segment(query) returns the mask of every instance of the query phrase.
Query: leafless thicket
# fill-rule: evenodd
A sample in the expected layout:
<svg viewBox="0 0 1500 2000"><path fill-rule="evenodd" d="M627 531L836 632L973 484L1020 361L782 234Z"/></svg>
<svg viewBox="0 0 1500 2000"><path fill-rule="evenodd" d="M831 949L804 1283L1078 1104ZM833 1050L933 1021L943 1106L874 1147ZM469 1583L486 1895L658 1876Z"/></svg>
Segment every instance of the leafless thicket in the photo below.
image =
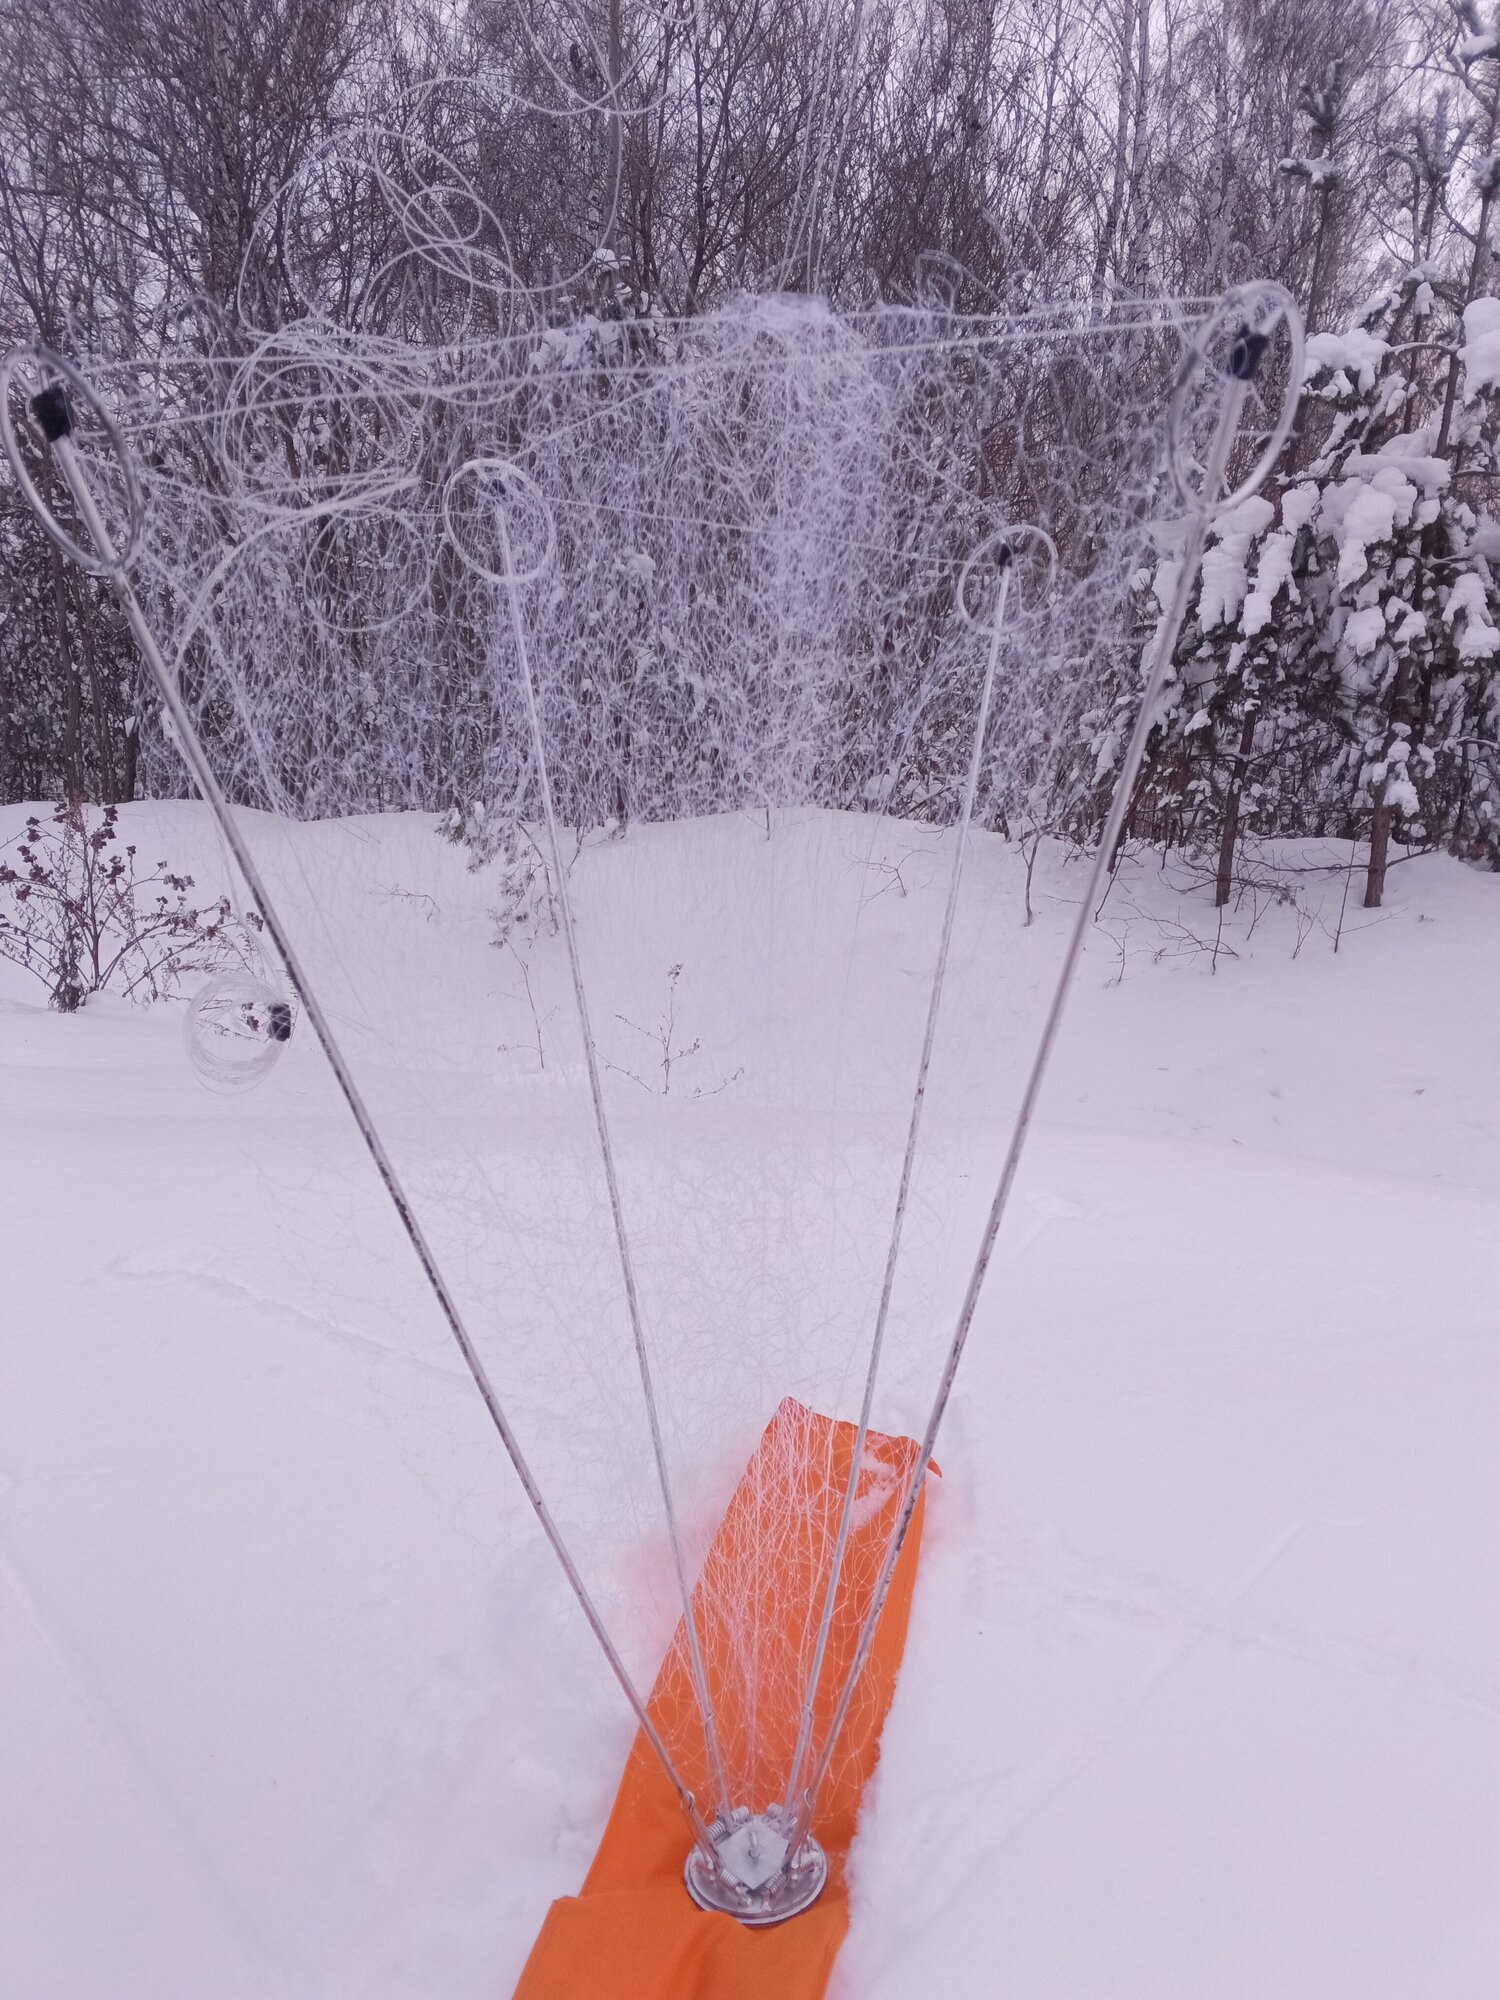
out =
<svg viewBox="0 0 1500 2000"><path fill-rule="evenodd" d="M961 311L1016 311L1042 296L1208 295L1251 275L1281 280L1302 302L1313 330L1344 327L1381 285L1429 283L1439 315L1395 330L1432 348L1421 386L1450 450L1461 307L1486 289L1499 62L1473 10L1441 0L821 0L200 0L38 0L0 14L0 341L41 338L91 364L131 361L142 380L192 354L231 354L243 324L265 328L319 309L404 336L440 337L476 304L431 278L371 290L391 212L325 142L363 120L403 132L408 172L452 158L484 193L521 279L544 283L602 247L591 294L559 300L558 313L697 315L739 288L821 289L845 306L944 286ZM1457 794L1491 755L1497 729L1487 678L1471 672L1443 760L1409 766L1430 790L1415 806L1385 780L1448 666L1396 661L1358 702L1331 689L1328 606L1323 627L1278 656L1274 705L1223 632L1189 634L1204 700L1165 724L1141 791L1135 832L1233 855L1239 832L1346 832L1388 841L1393 825L1489 857ZM8 486L0 490L0 797L130 799L143 781L142 739L151 729L128 640L106 589L66 567ZM1341 413L1310 400L1289 472L1316 466ZM1096 729L1137 683L1126 657L1092 704ZM1493 476L1471 450L1464 503L1480 518ZM996 436L975 453L975 479L1002 477L1008 441ZM194 431L164 429L158 451L197 451ZM1387 756L1347 754L1360 732ZM295 203L278 194L303 169Z"/></svg>

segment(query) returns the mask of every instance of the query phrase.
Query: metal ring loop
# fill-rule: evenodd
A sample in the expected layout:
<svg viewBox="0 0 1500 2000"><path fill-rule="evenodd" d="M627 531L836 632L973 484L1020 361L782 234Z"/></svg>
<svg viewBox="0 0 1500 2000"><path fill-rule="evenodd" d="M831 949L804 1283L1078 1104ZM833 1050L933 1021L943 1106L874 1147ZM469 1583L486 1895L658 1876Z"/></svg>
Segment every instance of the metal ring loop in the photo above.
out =
<svg viewBox="0 0 1500 2000"><path fill-rule="evenodd" d="M537 580L551 565L556 549L556 530L553 515L536 481L508 458L484 455L466 460L451 474L444 486L440 508L447 537L463 562L485 580L515 587ZM488 565L467 545L455 526L452 514L453 495L459 481L471 476L477 479L488 476L499 482L501 503L508 508L518 500L531 499L545 524L546 538L542 552L530 568L518 569L512 564L498 571ZM508 529L503 537L507 556L512 552Z"/></svg>
<svg viewBox="0 0 1500 2000"><path fill-rule="evenodd" d="M139 545L145 513L130 451L118 426L87 378L70 362L41 343L13 350L0 361L0 442L17 483L45 533L69 560L91 575L116 579L127 569ZM126 546L111 557L98 550L85 549L63 527L29 475L11 414L11 392L17 369L25 361L61 379L67 390L99 420L117 460L126 488L129 530Z"/></svg>
<svg viewBox="0 0 1500 2000"><path fill-rule="evenodd" d="M1301 394L1305 339L1301 312L1289 291L1272 281L1259 281L1230 289L1198 329L1171 395L1168 414L1169 468L1175 491L1186 507L1207 503L1214 514L1226 510L1258 491L1281 452L1291 432ZM1250 470L1233 490L1216 499L1199 491L1192 474L1203 471L1189 456L1183 425L1188 396L1208 365L1209 352L1216 340L1232 340L1241 329L1268 341L1283 322L1287 329L1290 350L1288 376L1282 408L1266 443Z"/></svg>
<svg viewBox="0 0 1500 2000"><path fill-rule="evenodd" d="M993 557L1002 566L1015 563L1022 552L1039 551L1045 563L1045 581L1040 595L1048 595L1055 581L1059 559L1055 543L1046 532L1029 523L1001 526L978 544L963 564L956 586L956 607L964 624L978 628L981 618L969 605L967 593L970 575L981 562Z"/></svg>

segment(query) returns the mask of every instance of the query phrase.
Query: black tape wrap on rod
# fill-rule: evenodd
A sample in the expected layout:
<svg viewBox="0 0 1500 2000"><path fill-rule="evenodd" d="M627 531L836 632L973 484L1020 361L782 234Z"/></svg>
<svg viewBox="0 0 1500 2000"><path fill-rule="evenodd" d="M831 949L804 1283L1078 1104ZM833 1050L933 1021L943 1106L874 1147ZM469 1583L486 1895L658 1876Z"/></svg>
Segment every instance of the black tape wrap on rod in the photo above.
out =
<svg viewBox="0 0 1500 2000"><path fill-rule="evenodd" d="M31 411L48 445L54 445L72 434L72 422L65 389L60 381L46 387L31 398Z"/></svg>
<svg viewBox="0 0 1500 2000"><path fill-rule="evenodd" d="M1226 371L1233 380L1248 382L1253 381L1269 344L1270 336L1265 332L1253 330L1242 323L1231 350Z"/></svg>

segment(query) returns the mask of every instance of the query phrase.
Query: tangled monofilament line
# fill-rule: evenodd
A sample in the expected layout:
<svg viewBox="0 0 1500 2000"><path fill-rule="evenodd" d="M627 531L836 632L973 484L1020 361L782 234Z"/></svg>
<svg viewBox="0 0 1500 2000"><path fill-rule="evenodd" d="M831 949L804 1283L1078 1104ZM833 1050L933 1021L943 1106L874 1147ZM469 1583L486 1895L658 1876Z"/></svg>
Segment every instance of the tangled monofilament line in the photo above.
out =
<svg viewBox="0 0 1500 2000"><path fill-rule="evenodd" d="M556 557L527 589L526 613L564 818L576 827L810 800L940 817L962 755L977 646L953 611L953 580L974 546L1007 520L1032 520L1066 552L1060 585L1046 603L1017 607L1030 635L1012 649L987 779L992 822L1053 774L1105 646L1118 646L1143 513L1161 473L1160 429L1078 363L1079 344L945 343L930 323L915 341L910 311L851 327L814 301L747 300L676 329L618 321L540 333L533 345L435 355L351 353L316 330L278 334L228 377L227 406L199 419L213 477L190 490L177 471L147 484L147 526L138 567L233 797L301 817L405 807L482 809L491 825L535 814L535 789L491 589L472 563L492 487L446 496L465 465L516 457L549 515ZM1107 367L1130 373L1136 341L1167 345L1155 330L1098 345ZM150 420L132 426L148 451Z"/></svg>
<svg viewBox="0 0 1500 2000"><path fill-rule="evenodd" d="M986 823L999 823L1067 780L1086 790L1089 763L1074 756L1103 651L1122 648L1122 615L1146 520L1168 499L1165 413L1174 379L1202 316L1196 301L1037 310L1009 321L958 314L940 300L840 313L810 297L747 297L687 321L578 312L564 289L522 287L507 264L500 227L454 162L410 159L410 137L372 129L318 155L277 202L278 229L313 310L293 324L225 329L210 353L107 371L107 391L141 467L147 513L134 568L233 798L304 817L401 806L473 809L496 825L536 807L512 684L496 660L493 594L455 545L450 483L469 461L517 458L550 516L556 556L526 604L563 815L579 826L797 799L942 817L963 752L976 642L953 614L952 581L974 547L1005 521L1028 521L1053 537L1063 565L1048 603L1027 605L996 712ZM368 176L388 206L392 237L331 314L308 242L314 192L338 177Z"/></svg>

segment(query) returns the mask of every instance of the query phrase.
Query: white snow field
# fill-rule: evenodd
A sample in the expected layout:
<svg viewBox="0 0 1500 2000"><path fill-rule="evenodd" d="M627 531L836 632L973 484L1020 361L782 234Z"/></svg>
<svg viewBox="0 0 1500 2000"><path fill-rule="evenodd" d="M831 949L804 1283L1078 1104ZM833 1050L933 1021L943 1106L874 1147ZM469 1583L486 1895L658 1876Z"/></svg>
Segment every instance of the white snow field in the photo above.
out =
<svg viewBox="0 0 1500 2000"><path fill-rule="evenodd" d="M1094 933L943 1437L905 1666L853 1858L853 1928L835 1978L843 2000L1490 2000L1500 1989L1500 1324L1500 883L1440 857L1402 862L1378 919L1344 898L1346 848L1283 848L1306 908L1247 897L1221 938L1206 893L1131 860ZM48 1014L41 989L7 966L0 975L0 1985L8 2000L494 2000L509 1993L551 1898L578 1887L618 1779L634 1725L565 1589L305 1029L253 1093L213 1095L187 1061L180 1003ZM783 1392L852 1414L943 889L943 836L879 819L787 814L645 829L585 849L574 875L580 926L694 1547ZM560 942L542 937L526 953L545 1063L515 955L492 948L495 884L414 815L257 832L313 937L321 987L479 1320L485 1352L636 1670L647 1680L674 1621L597 1201L569 1205L590 1161ZM921 1423L1081 871L1043 851L1026 929L1019 853L985 835L972 852L881 1424ZM125 835L215 887L222 863L199 807L125 808ZM671 1099L654 1095L650 1029L673 990L682 1025Z"/></svg>

